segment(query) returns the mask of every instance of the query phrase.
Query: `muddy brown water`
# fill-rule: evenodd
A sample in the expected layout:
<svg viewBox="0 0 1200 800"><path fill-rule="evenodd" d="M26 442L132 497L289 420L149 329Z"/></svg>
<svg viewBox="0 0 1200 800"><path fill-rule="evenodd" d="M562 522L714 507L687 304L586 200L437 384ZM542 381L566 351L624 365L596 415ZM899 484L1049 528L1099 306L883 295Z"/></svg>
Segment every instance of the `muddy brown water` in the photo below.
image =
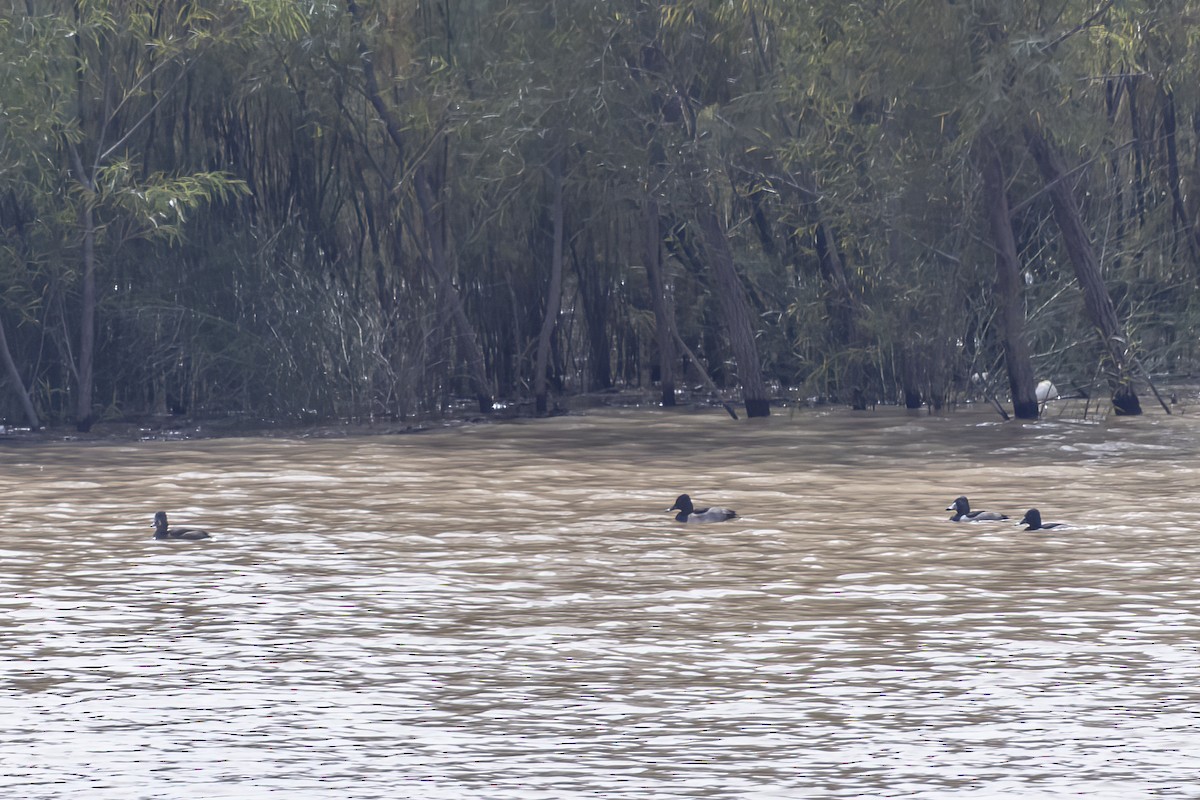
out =
<svg viewBox="0 0 1200 800"><path fill-rule="evenodd" d="M934 417L887 408L876 412L809 411L735 423L720 412L616 411L399 436L0 446L0 794L24 798L597 798L1200 797L1200 415L1001 423L985 410ZM977 505L1018 516L1031 505L1068 529L1026 534L1011 523L954 524L942 509L963 492ZM741 514L728 524L680 526L664 510L683 491ZM162 508L178 523L209 528L207 543L152 541L152 513Z"/></svg>

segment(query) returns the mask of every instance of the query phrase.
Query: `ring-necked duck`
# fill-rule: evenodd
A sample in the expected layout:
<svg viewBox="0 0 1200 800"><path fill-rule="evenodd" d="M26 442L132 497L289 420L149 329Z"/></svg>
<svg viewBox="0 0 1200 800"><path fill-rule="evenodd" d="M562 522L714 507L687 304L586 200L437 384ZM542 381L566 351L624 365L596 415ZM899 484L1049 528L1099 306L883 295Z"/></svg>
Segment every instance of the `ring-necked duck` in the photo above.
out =
<svg viewBox="0 0 1200 800"><path fill-rule="evenodd" d="M1026 512L1024 516L1018 524L1027 524L1026 531L1050 529L1055 528L1066 527L1065 523L1043 523L1041 517L1039 510L1035 508L1031 508Z"/></svg>
<svg viewBox="0 0 1200 800"><path fill-rule="evenodd" d="M675 504L666 511L680 511L675 517L677 521L687 523L695 523L718 522L727 520L737 516L733 510L719 507L695 508L689 495L683 494L676 499Z"/></svg>
<svg viewBox="0 0 1200 800"><path fill-rule="evenodd" d="M187 540L196 540L210 538L209 532L200 529L186 528L169 528L167 515L165 511L160 511L155 514L154 521L154 539Z"/></svg>
<svg viewBox="0 0 1200 800"><path fill-rule="evenodd" d="M997 512L983 511L971 511L967 496L960 496L946 509L957 512L949 519L956 522L965 521L991 521L1008 520L1008 516Z"/></svg>

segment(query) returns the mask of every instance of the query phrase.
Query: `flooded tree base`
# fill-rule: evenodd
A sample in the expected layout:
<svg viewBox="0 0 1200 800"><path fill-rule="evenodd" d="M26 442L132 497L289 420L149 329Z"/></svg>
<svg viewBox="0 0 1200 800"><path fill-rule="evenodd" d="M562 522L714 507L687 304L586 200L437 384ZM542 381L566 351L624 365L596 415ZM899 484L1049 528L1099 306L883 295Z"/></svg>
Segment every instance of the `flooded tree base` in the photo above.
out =
<svg viewBox="0 0 1200 800"><path fill-rule="evenodd" d="M1113 395L1112 401L1115 414L1119 416L1135 416L1143 413L1138 396L1131 390L1126 388L1118 391Z"/></svg>

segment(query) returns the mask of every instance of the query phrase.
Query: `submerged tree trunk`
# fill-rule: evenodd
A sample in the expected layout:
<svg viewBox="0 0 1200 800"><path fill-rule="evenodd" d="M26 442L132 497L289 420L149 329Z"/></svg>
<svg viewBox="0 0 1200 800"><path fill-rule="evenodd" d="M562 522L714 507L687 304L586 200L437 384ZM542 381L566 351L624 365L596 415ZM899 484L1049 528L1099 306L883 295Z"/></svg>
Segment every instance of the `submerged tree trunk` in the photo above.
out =
<svg viewBox="0 0 1200 800"><path fill-rule="evenodd" d="M990 139L982 137L979 143L979 161L983 183L983 199L992 237L997 275L996 294L1002 344L1015 416L1019 419L1037 419L1039 415L1035 378L1024 328L1025 324L1021 292L1021 271L1006 192L1003 164L998 150Z"/></svg>
<svg viewBox="0 0 1200 800"><path fill-rule="evenodd" d="M673 311L668 300L666 282L663 274L662 251L662 239L657 203L649 199L644 204L645 261L651 304L655 317L662 403L664 407L676 406L675 362L677 333Z"/></svg>
<svg viewBox="0 0 1200 800"><path fill-rule="evenodd" d="M1113 407L1117 415L1135 415L1143 412L1133 386L1133 369L1135 365L1129 345L1102 277L1099 263L1082 219L1078 205L1067 182L1067 168L1061 155L1032 121L1023 126L1027 145L1041 173L1052 202L1054 214L1083 295L1085 308L1101 339L1107 355Z"/></svg>
<svg viewBox="0 0 1200 800"><path fill-rule="evenodd" d="M561 152L554 157L553 175L553 195L551 212L553 221L553 240L551 256L551 274L547 294L545 314L538 338L534 379L534 390L537 414L545 414L548 410L547 385L547 372L552 338L557 325L562 299L564 248L564 215L562 157Z"/></svg>
<svg viewBox="0 0 1200 800"><path fill-rule="evenodd" d="M737 273L735 261L724 227L719 219L715 208L710 204L703 204L699 211L699 220L715 282L720 309L736 362L743 393L743 401L748 417L768 416L770 412L769 398L761 370L748 298Z"/></svg>

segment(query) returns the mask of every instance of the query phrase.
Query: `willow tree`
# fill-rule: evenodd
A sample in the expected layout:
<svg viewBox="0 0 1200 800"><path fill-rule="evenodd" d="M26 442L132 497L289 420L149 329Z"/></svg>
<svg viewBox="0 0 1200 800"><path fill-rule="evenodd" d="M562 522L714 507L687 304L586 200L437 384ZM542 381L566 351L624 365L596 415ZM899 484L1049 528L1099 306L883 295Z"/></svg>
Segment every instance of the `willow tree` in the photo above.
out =
<svg viewBox="0 0 1200 800"><path fill-rule="evenodd" d="M1097 156L1074 174L1089 178L1079 186L1089 194L1077 200L1087 209L1103 197L1103 238L1097 235L1109 274L1120 280L1121 310L1128 331L1127 340L1155 371L1177 369L1181 361L1195 356L1194 337L1180 335L1194 317L1194 293L1190 291L1200 273L1200 216L1196 200L1200 187L1195 165L1200 159L1200 129L1187 122L1200 116L1200 94L1194 77L1200 65L1200 48L1196 47L1200 8L1193 0L1172 1L1117 3L1103 15L1102 25L1086 31L1090 46L1079 46L1078 55L1087 74L1100 77L1094 102L1103 107L1106 134L1101 147L1088 147ZM1064 135L1075 130L1062 124L1056 130ZM1065 151L1070 162L1079 159L1073 151Z"/></svg>
<svg viewBox="0 0 1200 800"><path fill-rule="evenodd" d="M1025 328L1021 289L1021 268L1017 245L1013 231L1004 162L993 141L982 135L977 143L977 159L982 179L981 196L995 253L996 287L1001 338L1014 412L1017 419L1037 419L1040 415L1040 405L1037 400L1036 385Z"/></svg>
<svg viewBox="0 0 1200 800"><path fill-rule="evenodd" d="M731 239L733 222L741 212L725 166L726 146L737 147L722 132L729 129L722 117L723 110L735 111L737 98L729 91L742 67L736 54L741 20L721 18L699 3L665 4L640 4L630 13L614 15L612 35L603 56L613 60L626 92L612 99L626 115L620 130L642 161L630 160L630 171L639 176L636 206L643 213L664 213L671 221L671 225L648 224L648 231L669 229L676 245L672 251L707 279L736 369L747 416L769 416L770 402L759 345L763 323L746 289L740 248ZM659 343L672 342L675 322L663 318L673 310L667 297L656 297L652 302L657 319ZM667 291L655 253L647 253L649 290L656 293ZM660 349L660 363L671 353Z"/></svg>
<svg viewBox="0 0 1200 800"><path fill-rule="evenodd" d="M28 159L30 142L53 134L55 116L46 112L38 72L47 67L47 51L55 35L45 28L30 29L16 24L14 18L0 17L0 53L25 52L25 58L0 58L0 83L6 87L0 106L4 122L0 126L0 198L0 269L0 355L9 384L30 426L37 428L42 423L30 394L22 365L32 374L32 364L18 364L5 331L7 319L34 324L38 303L35 292L21 292L25 265L36 262L29 230L36 225L37 213L22 214L36 196L45 194L30 190L39 183L40 173L38 162Z"/></svg>
<svg viewBox="0 0 1200 800"><path fill-rule="evenodd" d="M513 334L518 352L533 351L532 359L519 365L522 383L531 387L537 414L548 411L550 386L562 369L554 355L563 351L561 326L564 295L570 279L567 268L573 242L581 240L570 227L586 213L579 209L589 190L582 173L603 127L592 109L599 79L582 55L595 40L589 34L590 12L527 1L479 5L469 29L475 37L469 42L446 42L455 57L454 79L461 90L460 135L455 153L462 178L456 185L458 203L468 207L487 197L486 217L469 235L469 254L477 256L484 241L496 254L495 240L506 241L507 282L523 279L523 296L537 299L529 305L513 299L511 312L525 323ZM580 272L591 268L590 253L572 259ZM481 296L480 306L497 306L510 298ZM606 320L588 316L586 324L603 328ZM581 273L575 284L581 289L590 284ZM609 352L592 353L608 365ZM603 342L605 331L589 332ZM510 247L519 242L523 252Z"/></svg>
<svg viewBox="0 0 1200 800"><path fill-rule="evenodd" d="M851 120L832 108L842 107L841 88L828 80L845 67L830 61L830 46L849 59L866 48L865 41L843 29L834 33L823 23L828 14L845 12L837 4L763 4L737 1L722 9L730 23L736 22L743 45L745 94L737 101L738 119L744 130L741 145L726 152L745 217L764 255L783 269L817 278L813 288L820 296L823 345L820 358L827 365L809 377L823 376L833 398L864 407L873 346L867 328L867 310L862 285L846 243L853 234L844 222L848 211L835 187L847 170L855 168L852 150L839 150L834 140L845 139ZM789 315L796 318L808 297L791 301Z"/></svg>
<svg viewBox="0 0 1200 800"><path fill-rule="evenodd" d="M1065 249L1074 268L1086 310L1107 357L1106 370L1112 394L1112 402L1117 415L1138 415L1142 411L1133 383L1137 363L1102 276L1101 266L1069 179L1069 169L1057 148L1035 122L1031 121L1025 128L1026 141L1046 184Z"/></svg>
<svg viewBox="0 0 1200 800"><path fill-rule="evenodd" d="M377 73L377 60L372 43L367 39L369 27L364 10L355 0L346 0L346 8L355 32L362 68L363 81L361 89L377 115L411 183L420 226L413 232L420 244L420 254L439 289L439 298L446 303L464 349L480 413L487 413L493 408L494 394L479 339L454 280L453 251L446 237L444 184L431 154L438 153L443 134L438 128L441 123L435 120L432 129L425 131L426 141L412 141L401 115L404 111L412 112L416 109L397 110L388 100ZM400 95L404 94L401 81L392 76L387 80Z"/></svg>
<svg viewBox="0 0 1200 800"><path fill-rule="evenodd" d="M76 337L62 353L75 379L75 422L82 431L93 425L97 320L102 294L100 287L105 261L115 249L135 238L176 238L187 211L246 188L226 172L207 170L182 172L149 169L142 147L164 101L180 90L194 63L226 45L249 44L270 30L294 35L305 23L298 9L270 0L203 4L99 1L45 4L14 28L25 34L33 65L24 74L24 90L40 92L46 102L24 110L41 115L31 126L47 134L24 142L26 162L37 165L41 173L25 187L31 191L30 206L56 210L36 223L55 227L79 266L61 275L63 284L77 282L69 318L76 324Z"/></svg>
<svg viewBox="0 0 1200 800"><path fill-rule="evenodd" d="M981 85L989 87L991 102L975 104L979 135L986 140L982 148L989 195L998 203L998 174L1017 174L1017 167L996 161L998 152L1019 153L1018 143L1023 143L1031 157L1041 185L1028 188L1046 196L1058 233L1056 243L1072 266L1087 318L1101 346L1114 409L1119 414L1138 414L1142 410L1132 384L1139 364L1106 283L1104 270L1082 197L1089 180L1086 169L1078 172L1064 157L1058 138L1067 133L1074 141L1072 147L1097 152L1116 145L1108 136L1102 93L1094 89L1102 84L1090 79L1089 59L1096 33L1102 32L1114 4L1110 0L1096 4L1066 3L1045 14L1003 3L982 4L968 25L980 43L975 75ZM1012 255L999 237L1000 267L1009 271ZM1099 215L1105 213L1104 203L1090 204ZM1005 138L1007 146L996 147ZM1003 295L1012 297L1011 287Z"/></svg>

